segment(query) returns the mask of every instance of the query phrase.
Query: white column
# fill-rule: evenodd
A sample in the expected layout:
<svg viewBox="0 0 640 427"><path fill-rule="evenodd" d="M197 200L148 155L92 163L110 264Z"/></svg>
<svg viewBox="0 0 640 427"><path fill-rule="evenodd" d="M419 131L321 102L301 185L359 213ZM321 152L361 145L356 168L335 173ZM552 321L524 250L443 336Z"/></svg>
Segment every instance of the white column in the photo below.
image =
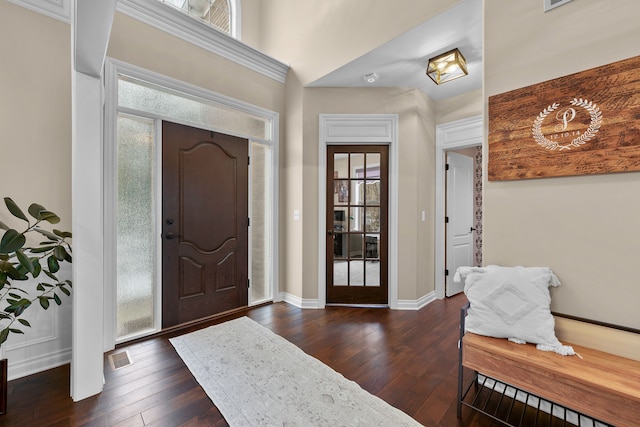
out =
<svg viewBox="0 0 640 427"><path fill-rule="evenodd" d="M71 394L73 400L77 401L101 392L103 385L103 253L102 239L103 231L102 222L102 83L100 78L92 77L74 70L72 74L73 112L72 175L72 223L74 258L73 265L73 316L72 339Z"/></svg>
<svg viewBox="0 0 640 427"><path fill-rule="evenodd" d="M74 0L72 11L72 134L72 223L74 258L73 267L73 283L74 287L73 302L71 382L71 396L76 402L101 392L104 384L103 368L104 314L103 296L104 286L103 213L103 149L103 97L102 70L111 27L115 12L116 0Z"/></svg>

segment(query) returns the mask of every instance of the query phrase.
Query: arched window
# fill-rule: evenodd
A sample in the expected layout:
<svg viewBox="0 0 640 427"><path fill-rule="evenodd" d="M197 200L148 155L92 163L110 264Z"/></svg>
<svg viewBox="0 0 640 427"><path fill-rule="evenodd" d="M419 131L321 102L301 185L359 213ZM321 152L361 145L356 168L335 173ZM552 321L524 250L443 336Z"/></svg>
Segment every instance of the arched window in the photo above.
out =
<svg viewBox="0 0 640 427"><path fill-rule="evenodd" d="M239 0L157 0L179 10L193 17L210 25L218 30L237 38L239 37L238 25L239 20L237 15L239 11Z"/></svg>

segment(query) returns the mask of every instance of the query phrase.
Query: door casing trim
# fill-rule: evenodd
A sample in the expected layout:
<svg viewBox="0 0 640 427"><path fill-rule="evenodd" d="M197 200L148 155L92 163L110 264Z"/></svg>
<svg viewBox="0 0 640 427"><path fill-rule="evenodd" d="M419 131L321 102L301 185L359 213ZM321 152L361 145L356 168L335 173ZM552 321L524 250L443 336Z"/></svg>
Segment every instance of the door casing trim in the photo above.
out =
<svg viewBox="0 0 640 427"><path fill-rule="evenodd" d="M446 205L444 176L446 163L445 157L448 150L482 145L483 139L483 116L479 115L443 124L436 126L435 187L435 252L434 275L436 298L441 299L445 298L445 250L446 244L445 235L445 215Z"/></svg>
<svg viewBox="0 0 640 427"><path fill-rule="evenodd" d="M389 145L389 212L388 223L389 227L388 252L388 304L391 309L398 309L398 132L398 114L319 114L319 133L318 218L325 218L326 210L326 201L327 145L377 145ZM324 308L326 304L326 254L325 221L318 220L318 297L316 303L316 308Z"/></svg>

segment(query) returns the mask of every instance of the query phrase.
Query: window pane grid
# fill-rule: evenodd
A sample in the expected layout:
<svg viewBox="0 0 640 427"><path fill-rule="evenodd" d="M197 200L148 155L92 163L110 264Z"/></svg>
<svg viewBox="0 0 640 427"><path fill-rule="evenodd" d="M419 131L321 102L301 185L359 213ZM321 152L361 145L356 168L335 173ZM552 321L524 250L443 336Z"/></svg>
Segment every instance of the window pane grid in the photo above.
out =
<svg viewBox="0 0 640 427"><path fill-rule="evenodd" d="M225 33L230 35L230 30L231 14L228 0L157 0L170 6Z"/></svg>

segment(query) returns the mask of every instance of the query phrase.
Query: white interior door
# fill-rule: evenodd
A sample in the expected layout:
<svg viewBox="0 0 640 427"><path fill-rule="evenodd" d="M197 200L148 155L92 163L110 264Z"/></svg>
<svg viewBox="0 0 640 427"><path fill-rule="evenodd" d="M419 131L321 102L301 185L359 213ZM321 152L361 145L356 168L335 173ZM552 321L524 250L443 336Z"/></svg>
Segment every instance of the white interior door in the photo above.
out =
<svg viewBox="0 0 640 427"><path fill-rule="evenodd" d="M453 283L453 277L457 268L461 266L473 266L473 196L474 174L474 158L453 152L447 152L448 171L446 173L446 215L448 219L446 230L446 268L448 272L445 283L446 296L451 296L463 291L463 283Z"/></svg>

